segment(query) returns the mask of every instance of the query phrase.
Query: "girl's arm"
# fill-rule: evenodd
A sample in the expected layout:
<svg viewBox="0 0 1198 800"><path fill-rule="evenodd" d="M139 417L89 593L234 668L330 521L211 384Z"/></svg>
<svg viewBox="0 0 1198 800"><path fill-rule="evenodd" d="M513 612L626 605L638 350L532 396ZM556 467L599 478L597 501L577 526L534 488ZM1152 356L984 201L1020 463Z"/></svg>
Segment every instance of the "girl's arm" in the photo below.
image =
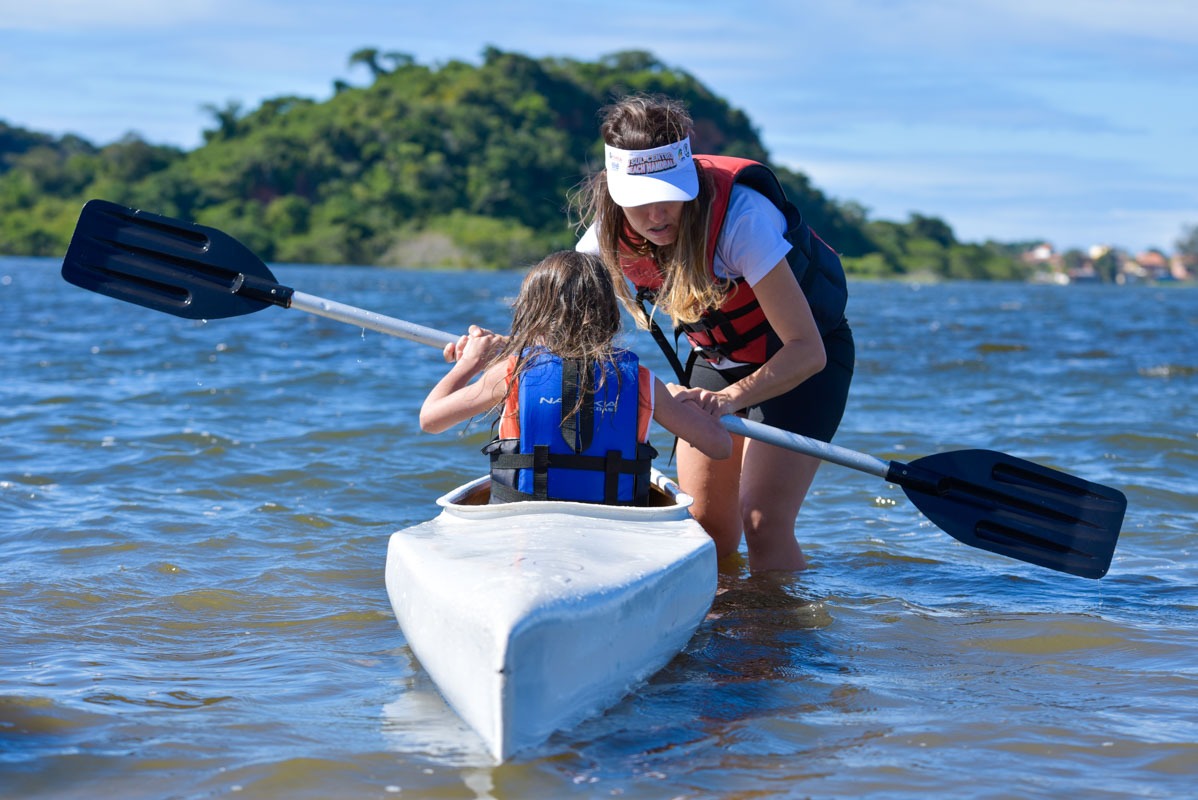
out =
<svg viewBox="0 0 1198 800"><path fill-rule="evenodd" d="M421 429L428 433L439 433L457 424L489 410L502 400L506 384L506 363L496 363L486 370L478 381L470 382L482 370L495 350L502 345L502 337L472 326L469 334L455 350L456 362L434 387L424 401L419 416Z"/></svg>
<svg viewBox="0 0 1198 800"><path fill-rule="evenodd" d="M711 459L720 460L727 458L732 453L732 438L720 422L719 418L692 400L677 398L671 392L671 388L682 392L682 387L670 387L654 377L654 420L667 430L695 447Z"/></svg>

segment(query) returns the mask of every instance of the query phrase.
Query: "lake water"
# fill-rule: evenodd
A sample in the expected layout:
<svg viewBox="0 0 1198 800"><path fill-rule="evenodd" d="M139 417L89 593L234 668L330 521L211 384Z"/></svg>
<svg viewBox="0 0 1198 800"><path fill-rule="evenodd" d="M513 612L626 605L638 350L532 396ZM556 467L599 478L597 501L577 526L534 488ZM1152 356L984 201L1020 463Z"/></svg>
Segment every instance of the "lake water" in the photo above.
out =
<svg viewBox="0 0 1198 800"><path fill-rule="evenodd" d="M416 409L444 367L435 349L274 307L248 317L194 323L125 304L67 285L48 260L0 261L0 365L0 796L49 798L849 798L1189 797L1198 767L1198 290L1147 287L856 283L850 309L860 361L838 445L905 461L944 450L983 447L1027 458L1125 491L1130 505L1110 574L1100 581L1072 577L963 546L923 519L897 486L832 464L822 468L797 530L814 568L781 581L752 578L741 563L726 565L713 611L681 656L612 710L497 768L443 703L408 649L390 611L382 577L388 534L435 515L434 498L483 471L483 428L431 437L418 432ZM278 279L303 291L453 332L474 321L503 329L521 275L392 271L366 268L279 267ZM633 344L664 373L650 339L637 334Z"/></svg>

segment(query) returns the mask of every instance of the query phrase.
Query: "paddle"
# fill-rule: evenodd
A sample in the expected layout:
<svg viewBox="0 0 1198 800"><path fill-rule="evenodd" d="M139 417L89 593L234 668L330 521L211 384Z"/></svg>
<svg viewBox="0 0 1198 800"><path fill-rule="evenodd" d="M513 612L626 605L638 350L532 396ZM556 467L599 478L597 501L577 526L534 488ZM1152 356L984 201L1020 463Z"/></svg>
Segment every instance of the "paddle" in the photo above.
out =
<svg viewBox="0 0 1198 800"><path fill-rule="evenodd" d="M907 463L884 460L734 416L724 416L722 422L730 432L881 477L902 487L909 499L934 524L967 545L1081 577L1100 578L1108 571L1126 508L1126 499L1120 491L996 451L973 449L936 454ZM438 347L458 339L454 335L299 292L279 284L265 264L238 241L217 230L94 199L84 206L63 263L62 277L82 288L185 318L210 319L248 314L272 305L296 309Z"/></svg>
<svg viewBox="0 0 1198 800"><path fill-rule="evenodd" d="M881 459L741 418L726 416L722 420L729 431L883 478L902 487L908 498L927 518L951 536L968 545L1081 577L1102 578L1108 571L1126 509L1126 498L1120 491L996 451L977 449L951 451L920 458L908 463Z"/></svg>

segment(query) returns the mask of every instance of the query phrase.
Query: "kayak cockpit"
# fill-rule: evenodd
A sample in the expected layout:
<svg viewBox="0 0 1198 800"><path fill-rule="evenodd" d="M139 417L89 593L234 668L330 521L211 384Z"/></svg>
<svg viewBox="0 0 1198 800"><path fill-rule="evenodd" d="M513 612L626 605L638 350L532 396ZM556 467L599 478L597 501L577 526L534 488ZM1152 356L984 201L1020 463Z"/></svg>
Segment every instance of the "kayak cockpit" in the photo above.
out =
<svg viewBox="0 0 1198 800"><path fill-rule="evenodd" d="M481 507L499 511L503 515L530 513L540 513L558 508L569 509L584 516L616 517L627 518L630 513L633 518L639 517L664 518L673 518L675 512L681 512L683 516L689 515L689 509L694 499L682 491L674 481L654 468L652 472L648 506L615 506L567 501L531 501L490 505L491 478L484 476L458 487L437 499L436 503L449 513L463 513L472 516L484 513Z"/></svg>

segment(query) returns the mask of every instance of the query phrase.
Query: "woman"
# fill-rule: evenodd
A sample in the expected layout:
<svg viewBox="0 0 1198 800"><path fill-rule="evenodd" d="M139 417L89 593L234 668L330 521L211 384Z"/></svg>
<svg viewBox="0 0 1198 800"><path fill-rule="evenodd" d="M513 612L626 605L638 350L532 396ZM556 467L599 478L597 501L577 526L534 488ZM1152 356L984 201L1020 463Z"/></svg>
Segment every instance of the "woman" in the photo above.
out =
<svg viewBox="0 0 1198 800"><path fill-rule="evenodd" d="M655 335L688 388L684 394L715 415L736 414L828 442L842 418L854 364L854 340L844 315L847 291L839 259L803 222L771 172L763 165L741 159L696 155L689 150L692 120L682 104L664 97L630 96L602 110L601 134L605 144L605 169L593 175L575 201L587 231L575 249L599 254L615 278L621 301L645 327L653 327L652 316L639 301L649 301L687 335L693 350L685 369L658 330ZM681 440L678 445L679 484L697 500L692 509L724 557L737 551L744 532L751 570L803 570L807 563L793 532L797 516L820 462L815 458L735 436L733 457L715 461Z"/></svg>
<svg viewBox="0 0 1198 800"><path fill-rule="evenodd" d="M444 356L455 364L429 393L419 413L422 430L435 433L494 409L501 409L497 438L484 450L491 456L491 502L552 499L613 504L644 504L648 499L651 459L657 454L648 441L650 418L713 460L731 454L732 438L716 418L690 401L679 400L629 351L614 346L620 327L619 307L610 274L596 256L566 250L547 257L529 271L514 304L511 334L504 338L473 325L467 335L446 346Z"/></svg>

